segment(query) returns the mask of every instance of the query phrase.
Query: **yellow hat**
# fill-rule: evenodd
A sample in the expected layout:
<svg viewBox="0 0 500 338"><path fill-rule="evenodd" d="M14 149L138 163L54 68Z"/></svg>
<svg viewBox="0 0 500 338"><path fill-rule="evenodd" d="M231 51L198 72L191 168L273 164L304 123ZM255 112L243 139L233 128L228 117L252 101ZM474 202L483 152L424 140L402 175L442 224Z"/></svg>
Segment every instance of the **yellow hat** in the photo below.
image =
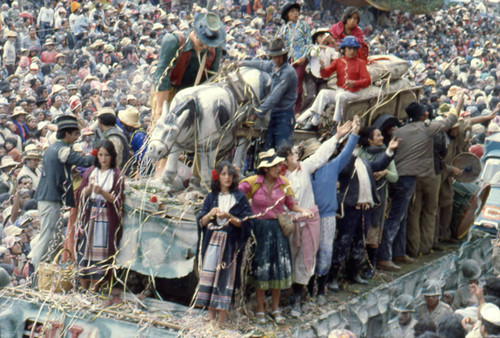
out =
<svg viewBox="0 0 500 338"><path fill-rule="evenodd" d="M99 111L97 116L99 117L100 116L108 114L112 114L112 115L116 116L116 115L113 109L109 107L105 107L100 110Z"/></svg>

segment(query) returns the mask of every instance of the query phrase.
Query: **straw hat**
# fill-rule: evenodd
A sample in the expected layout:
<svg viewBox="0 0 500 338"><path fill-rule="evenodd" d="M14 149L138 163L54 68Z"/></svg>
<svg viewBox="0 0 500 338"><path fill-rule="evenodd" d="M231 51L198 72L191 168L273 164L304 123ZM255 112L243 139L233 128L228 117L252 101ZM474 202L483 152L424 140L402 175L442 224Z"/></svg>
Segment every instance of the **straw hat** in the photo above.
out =
<svg viewBox="0 0 500 338"><path fill-rule="evenodd" d="M260 161L258 167L256 168L269 168L274 166L284 161L284 158L282 157L277 156L275 150L271 148L268 151L259 153L259 157Z"/></svg>
<svg viewBox="0 0 500 338"><path fill-rule="evenodd" d="M447 95L448 97L452 97L458 94L462 89L461 87L457 86L452 86L448 91Z"/></svg>
<svg viewBox="0 0 500 338"><path fill-rule="evenodd" d="M25 115L27 115L27 113L22 107L18 106L19 107L15 107L14 110L13 114L11 116L12 118L16 116Z"/></svg>
<svg viewBox="0 0 500 338"><path fill-rule="evenodd" d="M55 45L55 42L53 40L49 39L48 38L44 44L44 46Z"/></svg>
<svg viewBox="0 0 500 338"><path fill-rule="evenodd" d="M19 165L20 163L13 160L14 159L10 156L3 156L0 163L0 169L4 169L5 168Z"/></svg>
<svg viewBox="0 0 500 338"><path fill-rule="evenodd" d="M12 37L17 38L17 33L11 30L9 30L6 36L7 38Z"/></svg>
<svg viewBox="0 0 500 338"><path fill-rule="evenodd" d="M18 236L22 233L23 230L22 229L17 227L18 226L10 225L4 229L4 233L6 237L13 236L11 237Z"/></svg>
<svg viewBox="0 0 500 338"><path fill-rule="evenodd" d="M29 159L40 160L42 159L42 155L40 151L36 150L32 150L30 151L26 151L24 157L23 155L23 159Z"/></svg>
<svg viewBox="0 0 500 338"><path fill-rule="evenodd" d="M65 58L65 55L61 53L59 53L55 56L54 60L56 61L60 58L63 57L61 58Z"/></svg>
<svg viewBox="0 0 500 338"><path fill-rule="evenodd" d="M124 110L119 111L118 113L118 117L120 121L126 125L137 129L141 127L141 125L139 121L139 111L134 107L129 106Z"/></svg>
<svg viewBox="0 0 500 338"><path fill-rule="evenodd" d="M62 85L60 85L56 84L52 87L51 96L53 96L59 92L65 89L64 88Z"/></svg>
<svg viewBox="0 0 500 338"><path fill-rule="evenodd" d="M40 131L44 128L48 126L51 123L48 121L42 121L40 122L39 122L37 126L37 130Z"/></svg>

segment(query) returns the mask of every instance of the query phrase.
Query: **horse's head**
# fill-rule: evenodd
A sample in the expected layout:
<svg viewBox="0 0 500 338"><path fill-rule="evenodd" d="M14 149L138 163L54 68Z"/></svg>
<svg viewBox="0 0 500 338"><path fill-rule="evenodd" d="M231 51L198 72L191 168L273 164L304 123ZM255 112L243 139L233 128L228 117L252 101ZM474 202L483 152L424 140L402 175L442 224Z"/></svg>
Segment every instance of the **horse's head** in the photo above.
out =
<svg viewBox="0 0 500 338"><path fill-rule="evenodd" d="M154 162L168 155L171 149L177 140L180 132L188 118L194 104L194 100L188 100L176 106L175 98L172 104L173 109L169 112L168 105L164 106L162 114L152 131L148 145L147 156Z"/></svg>

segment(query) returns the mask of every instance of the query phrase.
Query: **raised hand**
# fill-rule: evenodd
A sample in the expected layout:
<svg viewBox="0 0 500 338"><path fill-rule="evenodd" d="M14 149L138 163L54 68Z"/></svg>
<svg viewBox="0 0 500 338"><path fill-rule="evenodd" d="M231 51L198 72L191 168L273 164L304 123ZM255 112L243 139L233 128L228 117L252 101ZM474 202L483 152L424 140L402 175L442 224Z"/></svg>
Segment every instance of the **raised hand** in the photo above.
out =
<svg viewBox="0 0 500 338"><path fill-rule="evenodd" d="M352 132L354 135L358 135L359 133L360 127L360 123L359 118L356 114L353 119L353 123Z"/></svg>
<svg viewBox="0 0 500 338"><path fill-rule="evenodd" d="M399 145L401 141L401 139L396 137L393 137L389 143L388 148L389 150L394 151Z"/></svg>
<svg viewBox="0 0 500 338"><path fill-rule="evenodd" d="M348 121L343 124L343 125L338 127L337 132L338 137L341 138L349 132L350 132L353 126L353 125L352 121Z"/></svg>

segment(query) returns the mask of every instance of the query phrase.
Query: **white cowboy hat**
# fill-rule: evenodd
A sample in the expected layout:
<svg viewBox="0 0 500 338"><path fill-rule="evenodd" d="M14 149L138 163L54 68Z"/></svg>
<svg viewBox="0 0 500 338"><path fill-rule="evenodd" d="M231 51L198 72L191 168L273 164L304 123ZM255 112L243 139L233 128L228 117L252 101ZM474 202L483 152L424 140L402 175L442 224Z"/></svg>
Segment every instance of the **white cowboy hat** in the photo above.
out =
<svg viewBox="0 0 500 338"><path fill-rule="evenodd" d="M140 128L141 126L140 122L139 121L139 111L134 107L129 106L124 110L120 110L118 113L118 117L121 122L128 126L135 128Z"/></svg>

